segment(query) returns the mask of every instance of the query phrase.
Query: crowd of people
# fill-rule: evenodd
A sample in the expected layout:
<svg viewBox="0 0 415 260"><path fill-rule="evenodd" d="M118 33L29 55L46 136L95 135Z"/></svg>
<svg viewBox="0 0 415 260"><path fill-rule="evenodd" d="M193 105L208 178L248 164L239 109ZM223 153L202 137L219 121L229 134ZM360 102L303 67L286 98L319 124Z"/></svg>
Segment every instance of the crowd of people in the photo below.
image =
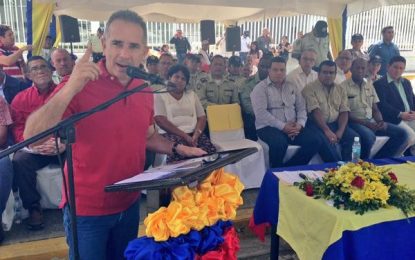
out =
<svg viewBox="0 0 415 260"><path fill-rule="evenodd" d="M326 21L318 21L311 32L300 35L291 47L285 35L274 51L268 28L256 41L251 42L248 31L241 36L241 53L228 58L221 55L209 56L209 44L203 41L201 53L191 53L191 45L180 29L170 41L176 48L176 56L171 54L167 44L159 57L148 56L146 23L136 13L129 11L117 11L109 18L106 28L98 30L101 48L96 39L92 39L86 54L76 62L65 49L58 48L50 50L49 57L33 56L24 63L23 52L31 50L31 45L15 48L12 28L0 25L0 149L30 137L53 126L64 118L89 109L144 82L126 75L126 66L141 67L167 81L175 87L171 91L167 86L153 85L146 90L165 92L155 95L133 95L103 111L76 124L76 144L74 148L74 162L78 224L79 248L82 258L119 259L127 243L136 236L138 225L138 193L105 193L103 187L142 172L149 151L168 154L168 162L215 152L215 148L209 140L205 110L209 105L239 103L241 107L246 138L256 141L260 139L269 146L270 167L277 167L306 164L318 153L324 162L350 161L354 137L360 137L362 148L361 159L368 159L377 135L390 138L374 157L379 158L401 156L406 152L415 156L415 99L411 83L402 76L407 62L393 42L394 30L390 25L382 30L383 41L372 45L368 53L362 51L363 36L357 33L352 36L352 49L341 51L333 62L330 55ZM36 171L49 164L64 160L65 146L50 137L14 154L13 159L5 157L0 160L0 213L4 210L6 202L12 188L20 193L24 208L29 210L28 229L42 229L44 225L39 193L36 189ZM70 206L63 187L62 206L64 210L64 224L72 257ZM299 66L287 74L287 61L290 52L299 60ZM289 161L283 162L288 145L297 145L301 148ZM0 242L4 235L0 227Z"/></svg>

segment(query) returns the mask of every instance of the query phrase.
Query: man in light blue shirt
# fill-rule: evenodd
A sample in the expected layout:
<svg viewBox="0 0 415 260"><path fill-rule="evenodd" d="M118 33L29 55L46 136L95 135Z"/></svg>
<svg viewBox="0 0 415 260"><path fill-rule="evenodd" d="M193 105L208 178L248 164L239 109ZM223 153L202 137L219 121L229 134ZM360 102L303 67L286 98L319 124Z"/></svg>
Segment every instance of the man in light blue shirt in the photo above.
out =
<svg viewBox="0 0 415 260"><path fill-rule="evenodd" d="M394 28L391 26L387 26L382 29L382 35L383 39L382 41L375 44L371 47L369 49L369 53L370 57L373 57L377 55L381 57L382 60L381 67L379 74L383 76L387 73L388 64L392 57L399 56L400 52L396 44L395 45L392 41L394 37Z"/></svg>
<svg viewBox="0 0 415 260"><path fill-rule="evenodd" d="M272 168L284 166L302 165L307 164L310 160L320 149L321 140L306 127L307 115L305 101L299 89L292 83L286 80L286 61L280 57L276 57L271 60L271 66L268 72L268 77L257 84L251 94L251 101L256 120L255 123L258 136L261 140L268 144L270 165ZM283 159L289 144L298 145L302 148L289 160L283 165Z"/></svg>

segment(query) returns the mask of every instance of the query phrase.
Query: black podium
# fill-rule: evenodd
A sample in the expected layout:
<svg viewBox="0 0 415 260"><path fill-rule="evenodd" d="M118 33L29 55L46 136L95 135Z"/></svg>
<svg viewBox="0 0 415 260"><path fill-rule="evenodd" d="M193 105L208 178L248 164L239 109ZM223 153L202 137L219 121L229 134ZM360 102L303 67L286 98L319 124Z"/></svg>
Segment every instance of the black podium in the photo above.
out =
<svg viewBox="0 0 415 260"><path fill-rule="evenodd" d="M258 151L257 148L246 148L238 150L222 152L218 153L218 158L212 161L205 160L201 162L199 166L189 169L184 169L180 167L168 174L157 179L140 181L134 181L110 185L105 187L106 192L130 191L147 190L148 200L147 199L148 207L148 211L151 212L156 210L161 206L167 206L170 201L169 192L170 189L178 186L189 185L194 185L204 180L211 172L215 170L236 162ZM152 174L150 172L142 174Z"/></svg>

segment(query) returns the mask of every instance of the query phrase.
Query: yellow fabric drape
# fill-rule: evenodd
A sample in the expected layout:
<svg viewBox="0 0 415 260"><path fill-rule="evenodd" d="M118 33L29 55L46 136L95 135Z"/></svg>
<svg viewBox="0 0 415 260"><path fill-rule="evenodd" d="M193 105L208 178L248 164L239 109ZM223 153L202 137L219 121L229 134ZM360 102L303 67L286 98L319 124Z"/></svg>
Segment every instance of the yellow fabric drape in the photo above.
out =
<svg viewBox="0 0 415 260"><path fill-rule="evenodd" d="M326 201L322 199L315 199L311 197L307 197L304 192L296 187L287 185L279 181L279 213L277 234L287 241L301 259L308 260L317 259L321 259L328 247L341 238L343 232L347 230L354 231L369 226L388 221L400 220L406 218L400 209L394 207L386 208L382 208L376 211L370 211L362 215L357 215L354 211L340 210L328 205ZM415 163L406 163L397 165L385 165L384 167L391 168L398 178L399 184L406 184L410 189L415 189L415 180L414 176L415 168ZM413 217L410 221L414 221Z"/></svg>
<svg viewBox="0 0 415 260"><path fill-rule="evenodd" d="M62 37L61 25L59 16L57 16L56 19L56 37L55 42L53 46L53 47L58 48L60 43L61 43Z"/></svg>
<svg viewBox="0 0 415 260"><path fill-rule="evenodd" d="M43 1L39 1L33 0L32 5L32 23L33 49L32 51L33 55L40 55L43 46L45 42L47 34L48 36L50 23L54 9L56 3L46 3Z"/></svg>
<svg viewBox="0 0 415 260"><path fill-rule="evenodd" d="M343 34L342 23L342 19L343 18L340 17L336 18L327 18L329 33L329 38L333 60L337 57L339 52L344 48L342 48Z"/></svg>

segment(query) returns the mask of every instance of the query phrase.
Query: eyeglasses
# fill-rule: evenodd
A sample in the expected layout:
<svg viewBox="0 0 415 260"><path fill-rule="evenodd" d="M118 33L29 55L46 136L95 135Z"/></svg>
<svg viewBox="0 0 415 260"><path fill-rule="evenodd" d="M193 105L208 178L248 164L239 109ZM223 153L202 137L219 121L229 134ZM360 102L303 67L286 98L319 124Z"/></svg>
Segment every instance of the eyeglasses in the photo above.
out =
<svg viewBox="0 0 415 260"><path fill-rule="evenodd" d="M29 71L35 73L42 71L49 70L49 66L45 65L39 65L41 66L37 66L31 67Z"/></svg>

